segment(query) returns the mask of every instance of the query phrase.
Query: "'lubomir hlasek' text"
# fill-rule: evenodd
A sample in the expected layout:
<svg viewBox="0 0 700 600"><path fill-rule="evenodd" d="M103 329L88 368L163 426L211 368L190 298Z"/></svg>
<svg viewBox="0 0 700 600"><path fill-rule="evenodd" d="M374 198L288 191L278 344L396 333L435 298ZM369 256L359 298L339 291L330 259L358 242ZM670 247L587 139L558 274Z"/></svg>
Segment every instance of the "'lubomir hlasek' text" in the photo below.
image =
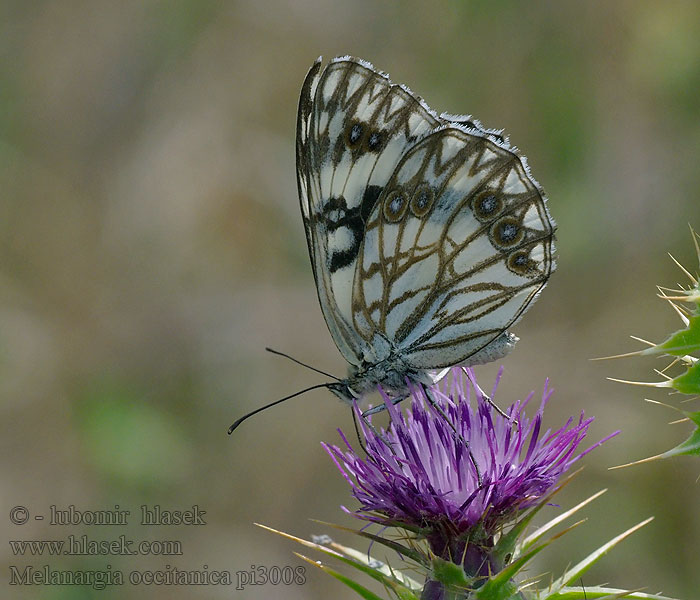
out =
<svg viewBox="0 0 700 600"><path fill-rule="evenodd" d="M72 504L61 510L55 505L50 505L50 525L127 525L131 514L130 510L120 508L117 503L112 510L79 510ZM201 509L197 504L185 510L164 509L158 504L150 506L145 504L140 506L140 525L206 525L205 515L206 511Z"/></svg>

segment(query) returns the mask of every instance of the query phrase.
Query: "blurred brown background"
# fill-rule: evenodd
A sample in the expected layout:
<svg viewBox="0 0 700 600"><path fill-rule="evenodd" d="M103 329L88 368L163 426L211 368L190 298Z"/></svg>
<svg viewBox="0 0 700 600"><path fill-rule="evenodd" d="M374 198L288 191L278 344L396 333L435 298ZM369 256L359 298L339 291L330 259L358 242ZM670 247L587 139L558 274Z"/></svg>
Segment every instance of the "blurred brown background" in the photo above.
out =
<svg viewBox="0 0 700 600"><path fill-rule="evenodd" d="M551 379L556 390L547 418L552 427L582 409L597 417L590 442L620 427L624 434L587 458L585 472L557 498L563 508L606 486L610 491L584 512L589 521L540 555L531 575L552 570L556 575L619 532L653 514L656 520L617 548L585 577L584 585L604 583L691 599L700 597L699 463L690 457L610 472L607 467L667 450L689 434L687 425L667 426L676 413L642 402L645 396L675 402L664 393L610 383L607 376L651 381L661 361L642 359L597 363L588 359L639 348L628 333L658 341L681 323L656 295L655 284L672 285L683 278L666 255L667 250L692 269L697 266L687 224L700 228L700 4L688 2L461 2L429 3L323 2L105 1L5 2L0 3L0 386L2 397L2 497L0 515L5 539L64 539L70 534L95 538L174 539L184 542L181 557L17 557L3 542L3 597L48 599L119 598L355 598L341 584L308 566L304 586L123 586L103 590L59 586L8 587L9 565L81 569L186 569L250 570L251 566L300 565L295 545L252 526L254 520L302 536L325 531L310 518L355 525L338 506L356 507L346 485L318 442L337 440L336 426L352 431L349 411L327 393L318 390L258 416L229 438L225 431L236 416L323 379L263 350L266 344L341 376L346 368L325 327L316 297L299 210L294 169L294 135L298 91L315 57L356 54L410 86L438 111L473 114L489 127L503 127L526 156L548 195L551 213L558 222L558 269L541 298L514 331L523 339L509 357L498 400L505 405ZM25 505L32 514L47 514L50 504L95 510L120 506L133 512L129 528L50 527L46 521L11 527L7 516L12 506ZM208 513L204 527L141 527L135 517L142 502L178 510L197 504ZM490 387L496 365L477 369L483 386Z"/></svg>

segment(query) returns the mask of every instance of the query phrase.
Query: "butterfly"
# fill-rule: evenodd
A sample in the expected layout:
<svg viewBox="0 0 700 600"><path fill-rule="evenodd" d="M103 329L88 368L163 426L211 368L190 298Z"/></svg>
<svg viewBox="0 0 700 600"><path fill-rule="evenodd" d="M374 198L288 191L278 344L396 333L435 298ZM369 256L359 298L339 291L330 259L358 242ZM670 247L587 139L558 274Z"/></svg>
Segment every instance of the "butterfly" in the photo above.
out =
<svg viewBox="0 0 700 600"><path fill-rule="evenodd" d="M507 331L536 299L554 269L553 225L542 189L531 176L526 161L499 131L487 129L470 117L434 113L422 99L361 59L339 56L322 69L322 58L317 59L304 80L299 101L296 137L296 165L299 197L310 258L321 308L331 336L349 366L348 378L325 386L349 404L381 386L394 402L406 397L411 384L430 384L442 377L450 366L481 364L502 358L518 339Z"/></svg>
<svg viewBox="0 0 700 600"><path fill-rule="evenodd" d="M229 429L229 434L250 416L312 389L325 387L350 404L381 387L394 403L408 396L411 385L429 385L442 378L453 365L471 366L496 360L509 352L518 339L507 331L535 300L554 270L554 227L542 189L531 176L525 160L499 131L487 129L470 117L435 113L422 99L363 60L347 56L333 59L323 70L320 57L307 73L300 95L296 136L296 166L299 198L313 272L322 312L333 340L349 366L348 378L313 386L243 415ZM362 413L366 416L384 408L382 404Z"/></svg>

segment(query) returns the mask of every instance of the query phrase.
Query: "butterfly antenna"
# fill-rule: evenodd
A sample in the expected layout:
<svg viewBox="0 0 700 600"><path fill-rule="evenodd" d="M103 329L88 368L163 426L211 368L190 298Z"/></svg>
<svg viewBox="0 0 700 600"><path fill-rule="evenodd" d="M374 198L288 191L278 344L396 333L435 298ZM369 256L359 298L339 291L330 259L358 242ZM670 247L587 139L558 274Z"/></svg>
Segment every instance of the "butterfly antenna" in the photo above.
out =
<svg viewBox="0 0 700 600"><path fill-rule="evenodd" d="M331 384L325 383L323 384L318 384L302 390L254 410L248 413L234 422L228 429L228 434L231 435L234 430L244 421L256 414L290 399L312 390L327 387Z"/></svg>
<svg viewBox="0 0 700 600"><path fill-rule="evenodd" d="M286 358L296 363L320 374L322 374L333 379L337 381L341 381L341 379L333 375L311 366L296 359L285 353L266 347L265 350L269 352Z"/></svg>

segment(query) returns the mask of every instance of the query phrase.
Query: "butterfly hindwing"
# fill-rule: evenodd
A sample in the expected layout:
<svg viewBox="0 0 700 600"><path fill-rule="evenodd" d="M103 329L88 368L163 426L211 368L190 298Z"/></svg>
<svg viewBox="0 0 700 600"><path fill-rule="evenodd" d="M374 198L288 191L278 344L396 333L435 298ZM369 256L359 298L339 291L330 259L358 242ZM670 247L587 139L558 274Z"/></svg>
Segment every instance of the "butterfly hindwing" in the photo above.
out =
<svg viewBox="0 0 700 600"><path fill-rule="evenodd" d="M428 369L469 362L470 358L500 337L522 314L546 282L553 267L552 242L553 227L541 193L518 156L492 136L459 126L446 126L431 133L408 150L397 167L368 220L353 290L353 321L356 332L369 342L378 331L400 350L404 361L413 368Z"/></svg>

